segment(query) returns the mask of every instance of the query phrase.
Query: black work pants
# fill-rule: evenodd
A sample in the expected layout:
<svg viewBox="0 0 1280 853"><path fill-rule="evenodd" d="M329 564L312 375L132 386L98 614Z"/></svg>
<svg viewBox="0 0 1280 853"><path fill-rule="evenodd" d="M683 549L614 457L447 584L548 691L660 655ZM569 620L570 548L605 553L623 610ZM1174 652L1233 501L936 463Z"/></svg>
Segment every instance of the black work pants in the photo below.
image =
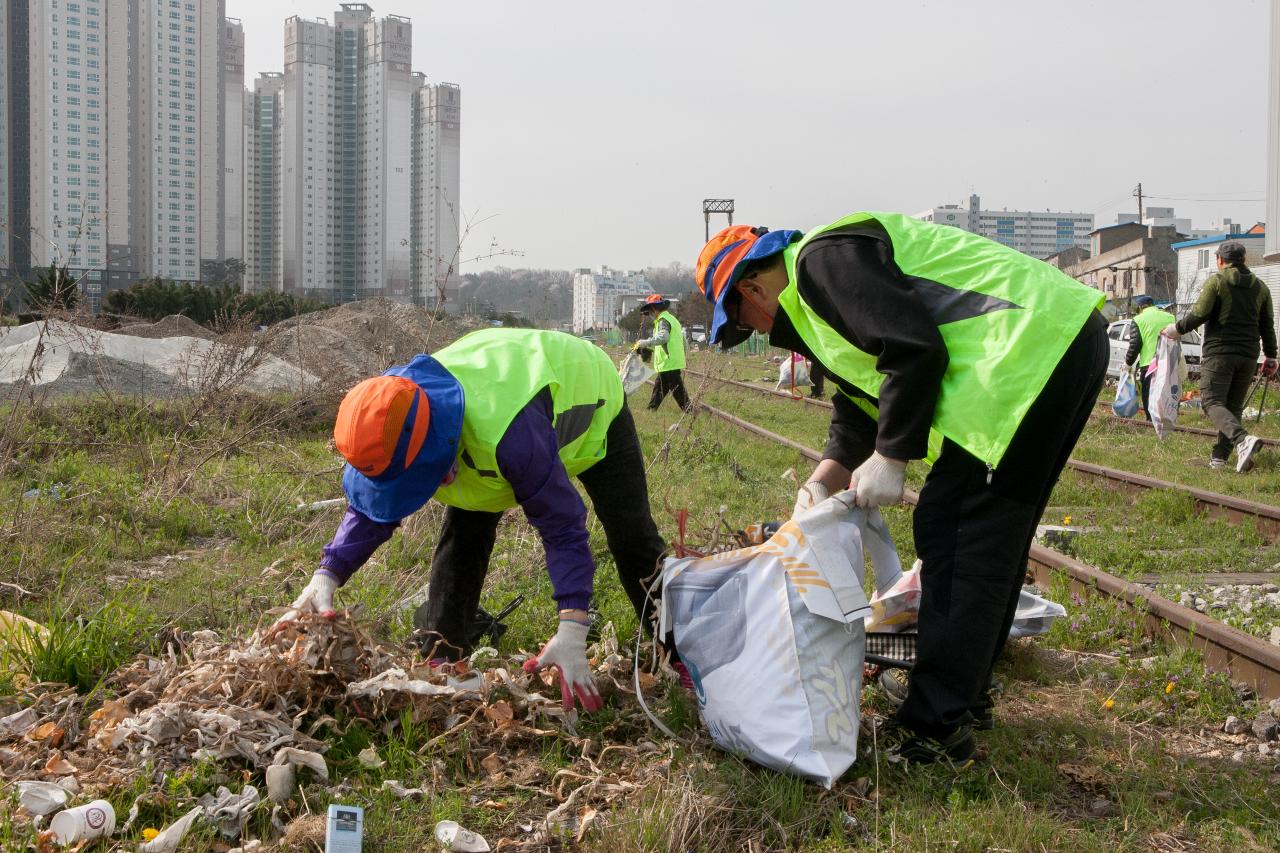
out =
<svg viewBox="0 0 1280 853"><path fill-rule="evenodd" d="M972 720L972 712L985 704L993 667L1007 640L1021 590L1035 529L1058 477L1088 419L1103 382L1109 355L1105 321L1095 312L1076 337L1020 425L998 468L991 472L983 462L949 440L923 486L913 520L916 551L923 564L917 660L911 674L907 699L897 713L899 721L919 734L943 738Z"/></svg>
<svg viewBox="0 0 1280 853"><path fill-rule="evenodd" d="M665 546L650 512L643 456L632 416L625 404L608 428L606 457L579 475L601 523L624 589L639 617L645 610L645 580L655 573ZM448 507L432 560L428 600L415 612L414 623L424 641L424 649L430 656L456 660L470 653L466 639L480 600L501 514ZM652 603L646 608L649 616L654 612Z"/></svg>
<svg viewBox="0 0 1280 853"><path fill-rule="evenodd" d="M1230 457L1233 448L1249 435L1241 423L1241 419L1248 392L1257 371L1257 356L1212 355L1202 358L1200 383L1202 408L1205 414L1220 432L1212 450L1212 458L1225 460Z"/></svg>
<svg viewBox="0 0 1280 853"><path fill-rule="evenodd" d="M668 393L672 394L678 406L685 411L690 411L690 402L683 382L681 369L663 371L656 374L653 390L647 408L651 410L657 410Z"/></svg>
<svg viewBox="0 0 1280 853"><path fill-rule="evenodd" d="M824 388L826 371L822 364L815 360L810 362L810 367L809 374L812 387L810 394L811 398L822 398L824 395Z"/></svg>
<svg viewBox="0 0 1280 853"><path fill-rule="evenodd" d="M1149 422L1152 420L1149 403L1151 384L1154 374L1147 372L1145 368L1141 368L1140 389L1142 406L1144 414Z"/></svg>

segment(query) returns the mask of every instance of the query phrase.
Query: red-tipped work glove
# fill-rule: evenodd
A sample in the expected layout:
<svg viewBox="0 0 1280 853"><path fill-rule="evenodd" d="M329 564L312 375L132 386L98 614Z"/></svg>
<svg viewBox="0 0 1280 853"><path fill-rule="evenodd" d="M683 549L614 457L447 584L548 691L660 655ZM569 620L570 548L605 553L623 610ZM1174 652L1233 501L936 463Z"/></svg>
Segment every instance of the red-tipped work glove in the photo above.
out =
<svg viewBox="0 0 1280 853"><path fill-rule="evenodd" d="M886 457L875 451L869 459L853 472L851 488L855 490L855 504L863 508L871 508L901 502L904 490L906 462Z"/></svg>
<svg viewBox="0 0 1280 853"><path fill-rule="evenodd" d="M1280 364L1276 358L1266 358L1263 363L1262 370L1262 375L1265 377L1272 377L1277 373L1277 369Z"/></svg>
<svg viewBox="0 0 1280 853"><path fill-rule="evenodd" d="M603 701L592 679L586 657L586 642L588 624L571 619L561 619L557 633L543 648L537 656L526 661L523 666L526 672L536 672L548 667L555 667L558 671L563 707L565 711L574 709L574 695L581 702L584 712L599 711L603 706Z"/></svg>
<svg viewBox="0 0 1280 853"><path fill-rule="evenodd" d="M326 572L318 571L312 577L308 584L289 606L289 610L272 625L273 632L284 624L296 620L302 612L315 612L328 619L336 618L337 614L333 605L333 594L338 585L337 580Z"/></svg>

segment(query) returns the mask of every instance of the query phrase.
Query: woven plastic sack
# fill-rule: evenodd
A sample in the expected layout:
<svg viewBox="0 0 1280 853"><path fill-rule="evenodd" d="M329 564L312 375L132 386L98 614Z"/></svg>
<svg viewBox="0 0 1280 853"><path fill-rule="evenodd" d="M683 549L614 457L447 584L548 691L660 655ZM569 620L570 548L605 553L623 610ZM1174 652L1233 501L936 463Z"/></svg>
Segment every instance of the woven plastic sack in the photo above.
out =
<svg viewBox="0 0 1280 853"><path fill-rule="evenodd" d="M781 363L779 379L774 390L779 390L785 387L803 387L811 385L808 361L796 353L787 358Z"/></svg>
<svg viewBox="0 0 1280 853"><path fill-rule="evenodd" d="M828 787L855 761L864 647L863 620L871 610L862 586L865 553L871 555L879 587L887 588L901 576L901 566L880 513L852 508L852 492L842 492L787 522L764 544L703 558L669 558L663 567L662 632L673 631L677 650L692 676L703 719L716 745L771 768L809 778Z"/></svg>
<svg viewBox="0 0 1280 853"><path fill-rule="evenodd" d="M619 375L622 381L625 394L631 394L655 375L655 371L645 363L637 352L631 352L624 359L619 368Z"/></svg>
<svg viewBox="0 0 1280 853"><path fill-rule="evenodd" d="M1156 433L1162 439L1174 431L1178 413L1182 387L1182 362L1181 347L1178 342L1161 335L1157 347L1155 360L1156 368L1151 383L1149 398L1151 409L1150 413Z"/></svg>
<svg viewBox="0 0 1280 853"><path fill-rule="evenodd" d="M1117 385L1115 399L1112 406L1114 414L1121 417L1130 418L1135 416L1138 410L1139 402L1139 396L1136 385L1131 374L1125 371L1121 376Z"/></svg>

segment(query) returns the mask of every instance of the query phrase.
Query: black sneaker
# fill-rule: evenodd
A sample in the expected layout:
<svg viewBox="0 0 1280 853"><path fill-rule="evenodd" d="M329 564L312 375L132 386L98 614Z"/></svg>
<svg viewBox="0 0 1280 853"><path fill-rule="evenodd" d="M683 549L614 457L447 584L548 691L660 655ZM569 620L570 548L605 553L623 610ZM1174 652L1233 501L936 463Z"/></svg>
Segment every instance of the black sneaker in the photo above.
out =
<svg viewBox="0 0 1280 853"><path fill-rule="evenodd" d="M943 762L962 764L972 759L976 753L976 747L971 726L962 726L946 738L934 738L916 735L906 740L891 753L911 764L929 764Z"/></svg>
<svg viewBox="0 0 1280 853"><path fill-rule="evenodd" d="M990 731L995 729L996 725L993 706L990 704L985 704L977 708L971 709L971 713L974 719L972 726L974 730L983 731Z"/></svg>
<svg viewBox="0 0 1280 853"><path fill-rule="evenodd" d="M885 669L879 676L878 682L887 699L895 708L900 706L904 703L909 691L909 674L906 670L898 668Z"/></svg>

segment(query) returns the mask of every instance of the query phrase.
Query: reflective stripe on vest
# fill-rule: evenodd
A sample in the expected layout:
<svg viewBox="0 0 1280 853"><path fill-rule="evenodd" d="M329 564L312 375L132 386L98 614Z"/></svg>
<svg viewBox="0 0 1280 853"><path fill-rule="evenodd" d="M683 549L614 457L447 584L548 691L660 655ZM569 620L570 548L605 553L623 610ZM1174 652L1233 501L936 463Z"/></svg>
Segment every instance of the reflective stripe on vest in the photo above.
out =
<svg viewBox="0 0 1280 853"><path fill-rule="evenodd" d="M661 372L683 369L685 365L685 355L683 331L679 322L669 311L663 310L655 320L655 325L664 320L670 324L670 330L667 345L655 347L654 358L654 371Z"/></svg>
<svg viewBox="0 0 1280 853"><path fill-rule="evenodd" d="M885 377L876 370L876 357L859 349L836 332L803 301L796 284L796 261L801 252L815 241L842 231L861 234L878 227L888 238L895 262L935 321L948 350L949 362L941 384L932 427L994 468L1001 461L1021 421L1090 314L1104 303L1101 293L1075 281L1048 264L983 237L949 226L928 223L898 214L862 212L811 231L784 251L789 282L778 301L797 331L820 362L835 374L875 398Z"/></svg>
<svg viewBox="0 0 1280 853"><path fill-rule="evenodd" d="M465 404L457 478L450 485L441 487L433 497L442 503L468 510L500 512L518 503L509 483L499 472L496 456L497 446L516 415L544 388L550 388L560 459L572 477L604 458L608 426L621 409L624 397L618 372L607 354L593 344L562 332L497 328L474 331L434 355L458 380L464 389Z"/></svg>
<svg viewBox="0 0 1280 853"><path fill-rule="evenodd" d="M1141 347L1137 362L1139 366L1145 367L1154 359L1160 332L1170 324L1176 322L1176 318L1170 313L1154 307L1148 307L1135 317L1135 324L1141 336Z"/></svg>

